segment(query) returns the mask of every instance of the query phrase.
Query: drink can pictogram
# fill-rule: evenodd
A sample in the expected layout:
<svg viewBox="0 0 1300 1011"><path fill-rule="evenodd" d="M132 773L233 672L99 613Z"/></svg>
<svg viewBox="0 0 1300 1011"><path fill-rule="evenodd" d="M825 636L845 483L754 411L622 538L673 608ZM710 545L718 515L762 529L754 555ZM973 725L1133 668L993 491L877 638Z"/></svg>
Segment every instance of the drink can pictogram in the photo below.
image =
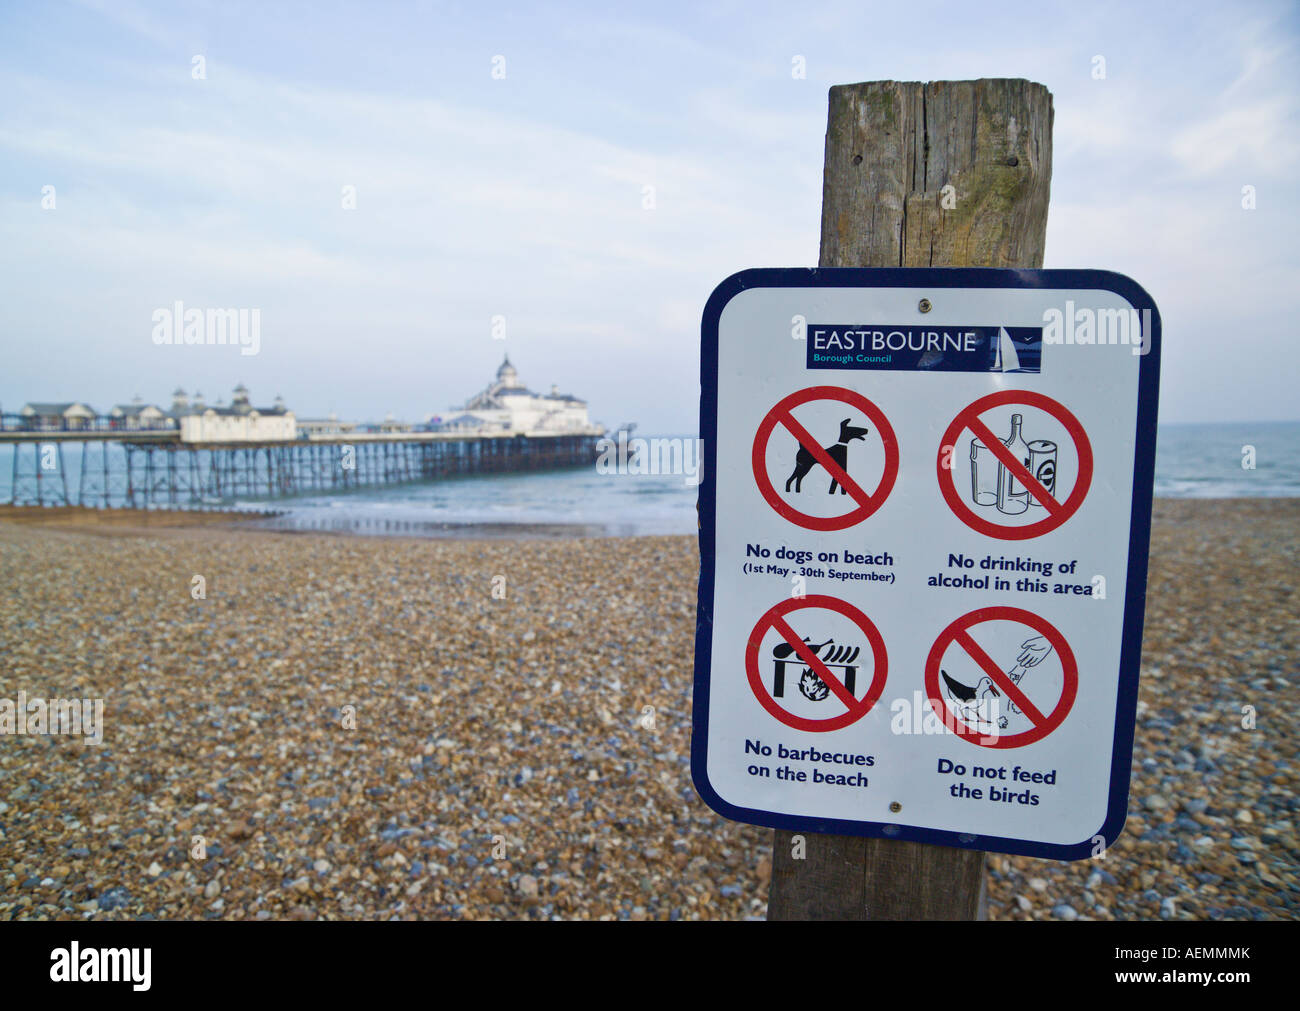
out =
<svg viewBox="0 0 1300 1011"><path fill-rule="evenodd" d="M1028 443L1029 455L1028 465L1030 472L1049 494L1056 495L1057 452L1058 448L1055 442L1048 440L1036 440ZM1029 505L1041 507L1043 506L1032 494L1029 498Z"/></svg>

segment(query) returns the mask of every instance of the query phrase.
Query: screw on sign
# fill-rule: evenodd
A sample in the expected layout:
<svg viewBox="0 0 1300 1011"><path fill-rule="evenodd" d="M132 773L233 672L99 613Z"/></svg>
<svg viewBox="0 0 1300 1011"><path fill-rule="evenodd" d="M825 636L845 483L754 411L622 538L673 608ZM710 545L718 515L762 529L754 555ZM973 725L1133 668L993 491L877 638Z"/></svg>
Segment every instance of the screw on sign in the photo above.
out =
<svg viewBox="0 0 1300 1011"><path fill-rule="evenodd" d="M785 397L770 410L758 427L752 449L752 468L759 491L767 502L784 518L807 529L822 531L842 530L854 525L874 513L885 501L898 475L899 458L897 439L892 427L879 407L856 392L839 387L823 386L805 389ZM792 459L793 469L783 480L786 491L801 492L803 480L814 466L820 465L830 477L830 491L850 496L856 507L846 513L832 516L817 516L795 509L777 491L768 468L767 453L769 443L778 425L782 426L796 439L797 449ZM794 408L817 401L827 401L845 405L845 409L865 415L868 425L854 426L851 417L839 423L839 440L825 447L791 414ZM864 440L873 426L884 452L884 469L877 487L869 493L849 475L847 464L848 449L852 442Z"/></svg>
<svg viewBox="0 0 1300 1011"><path fill-rule="evenodd" d="M940 440L937 468L939 484L944 498L957 517L977 532L1007 540L1029 539L1057 529L1078 511L1089 489L1093 470L1093 454L1085 430L1076 417L1060 403L1037 392L1008 390L981 398L959 412ZM1040 410L1049 415L1066 430L1077 454L1077 477L1065 501L1059 499L1057 445L1049 440L1036 440L1025 445L1019 455L991 430L979 416L991 409L1010 405ZM977 505L996 505L999 513L1011 515L1042 507L1048 516L1023 525L995 522L977 514L963 499L957 487L956 445L968 428L972 434L972 497ZM987 475L996 459L996 480L980 481L980 455L993 457L985 460L982 473ZM1021 444L1019 414L1013 416L1012 443Z"/></svg>
<svg viewBox="0 0 1300 1011"><path fill-rule="evenodd" d="M926 692L934 711L949 729L977 745L1001 749L1020 747L1042 739L1061 725L1074 704L1078 688L1078 670L1075 656L1061 633L1043 617L1017 607L993 606L967 613L950 624L937 638L928 655L925 671ZM988 622L1013 622L1027 629L1015 635L1014 660L1006 671L971 635L971 629ZM1036 704L1021 685L1026 681L1046 682L1046 677L1033 678L1034 670L1054 653L1059 663L1061 683L1060 695L1051 707ZM955 646L952 663L976 670L974 676L950 670L944 659ZM1029 729L1013 733L1003 733L1011 717L1029 725ZM1041 688L1037 692L1041 703L1044 697Z"/></svg>
<svg viewBox="0 0 1300 1011"><path fill-rule="evenodd" d="M768 610L757 622L747 642L745 665L750 686L762 707L780 722L795 729L818 732L836 730L851 725L869 712L882 694L887 677L887 653L880 631L862 611L842 600L823 594L785 600ZM805 624L810 616L825 618L827 610L851 621L855 638L860 633L869 649L871 668L869 681L858 661L867 658L868 651L861 646L830 641L815 643L801 636L790 623ZM803 698L819 703L833 697L844 707L841 713L825 718L810 718L791 711L787 698L794 698L795 687ZM780 640L767 658L760 656L763 641L769 631L775 631ZM768 685L763 660L770 660L771 689ZM796 683L792 675L800 666L803 670ZM808 611L787 621L787 615Z"/></svg>

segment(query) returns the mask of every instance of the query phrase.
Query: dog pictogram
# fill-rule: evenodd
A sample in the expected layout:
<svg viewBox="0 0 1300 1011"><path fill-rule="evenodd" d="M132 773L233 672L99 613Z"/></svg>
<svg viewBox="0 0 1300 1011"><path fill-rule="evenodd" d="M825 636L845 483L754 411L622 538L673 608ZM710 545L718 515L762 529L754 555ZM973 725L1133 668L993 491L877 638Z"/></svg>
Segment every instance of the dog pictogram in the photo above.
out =
<svg viewBox="0 0 1300 1011"><path fill-rule="evenodd" d="M826 386L805 388L782 399L764 417L757 428L751 454L753 474L760 494L780 516L808 530L831 531L852 527L881 508L895 482L899 468L898 442L892 427L879 407L858 393L839 387ZM853 508L840 515L824 515L795 508L785 496L793 496L802 491L802 480L818 463L831 479L828 495L837 491L851 499ZM792 413L804 404L834 404L834 413L826 409L821 420L806 416L810 423L829 426L846 406L855 413L841 421L839 439L826 448ZM791 456L789 443L783 438L772 441L777 428L782 428L795 438L793 473L787 470ZM860 443L853 451L856 478L848 472L850 446ZM782 491L780 474L790 474ZM870 487L878 469L880 479Z"/></svg>
<svg viewBox="0 0 1300 1011"><path fill-rule="evenodd" d="M837 442L823 448L826 454L848 475L848 451L849 443L856 440L865 442L865 437L869 432L869 428L850 425L852 418L845 418L840 424L839 438ZM801 493L803 479L819 461L811 450L799 443L793 471L785 483L785 492L790 492L792 482L796 493ZM838 488L841 495L847 494L847 490L839 481L835 474L831 472L831 480L827 494L834 494Z"/></svg>

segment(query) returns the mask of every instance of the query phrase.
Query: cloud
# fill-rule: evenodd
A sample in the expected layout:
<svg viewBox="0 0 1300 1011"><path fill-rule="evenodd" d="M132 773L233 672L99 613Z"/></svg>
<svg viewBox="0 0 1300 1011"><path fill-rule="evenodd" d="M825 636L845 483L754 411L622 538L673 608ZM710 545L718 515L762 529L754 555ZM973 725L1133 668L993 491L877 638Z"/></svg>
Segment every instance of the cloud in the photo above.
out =
<svg viewBox="0 0 1300 1011"><path fill-rule="evenodd" d="M0 263L15 294L1 312L5 327L69 348L71 393L107 401L123 393L103 388L151 307L178 298L260 306L276 328L248 381L291 392L361 415L417 415L480 386L502 348L487 337L490 316L508 316L511 352L591 400L598 414L642 415L643 425L681 429L693 424L699 313L713 285L740 268L816 262L826 83L882 76L920 77L1005 72L1036 74L1055 91L1057 112L1048 264L1124 269L1154 292L1188 348L1214 349L1225 292L1251 308L1251 327L1292 304L1280 292L1297 261L1282 190L1296 169L1295 32L1283 7L1255 5L1249 18L1208 9L1176 23L1115 4L1104 11L1111 77L1091 80L1094 15L1051 16L1032 3L999 19L926 4L881 16L847 4L803 12L725 7L639 15L584 12L480 22L453 12L424 16L378 10L361 23L327 10L310 27L310 44L286 50L296 18L271 9L182 9L90 3L92 34L0 41L0 56L25 44L35 56L0 62ZM0 381L5 400L35 395L14 385L37 369L32 361ZM912 40L900 29L918 17L937 18L942 30ZM1300 351L1279 344L1268 370L1300 366ZM510 80L492 82L487 58L509 51ZM1241 184L1260 186L1254 218L1239 207ZM207 52L208 79L189 77L189 55ZM39 210L40 186L58 186L58 211ZM791 54L808 56L809 80L790 79ZM1198 403L1190 390L1171 386L1168 403ZM356 186L357 210L341 208L342 186ZM172 375L141 358L168 390ZM644 186L654 186L654 210L643 207ZM227 44L195 47L206 36Z"/></svg>

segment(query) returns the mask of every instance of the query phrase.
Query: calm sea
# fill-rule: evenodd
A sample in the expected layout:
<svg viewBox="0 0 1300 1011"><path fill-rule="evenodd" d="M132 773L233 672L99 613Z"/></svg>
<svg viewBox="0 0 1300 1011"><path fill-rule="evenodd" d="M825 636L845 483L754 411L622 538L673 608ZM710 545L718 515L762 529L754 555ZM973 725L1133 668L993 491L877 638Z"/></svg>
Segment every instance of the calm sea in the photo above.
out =
<svg viewBox="0 0 1300 1011"><path fill-rule="evenodd" d="M652 534L688 534L696 532L696 486L684 475L598 474L594 467L568 471L512 475L488 475L330 495L237 502L239 508L281 510L282 514L263 523L270 528L372 535L445 536L454 534L512 536L530 534L625 536ZM1300 497L1300 422L1161 425L1157 449L1155 494L1161 498ZM10 499L10 448L0 449L0 502ZM80 463L75 446L64 451L70 488L75 492Z"/></svg>
<svg viewBox="0 0 1300 1011"><path fill-rule="evenodd" d="M1294 497L1300 495L1300 422L1272 423L1191 424L1159 426L1154 494L1159 497L1185 498L1260 497Z"/></svg>

